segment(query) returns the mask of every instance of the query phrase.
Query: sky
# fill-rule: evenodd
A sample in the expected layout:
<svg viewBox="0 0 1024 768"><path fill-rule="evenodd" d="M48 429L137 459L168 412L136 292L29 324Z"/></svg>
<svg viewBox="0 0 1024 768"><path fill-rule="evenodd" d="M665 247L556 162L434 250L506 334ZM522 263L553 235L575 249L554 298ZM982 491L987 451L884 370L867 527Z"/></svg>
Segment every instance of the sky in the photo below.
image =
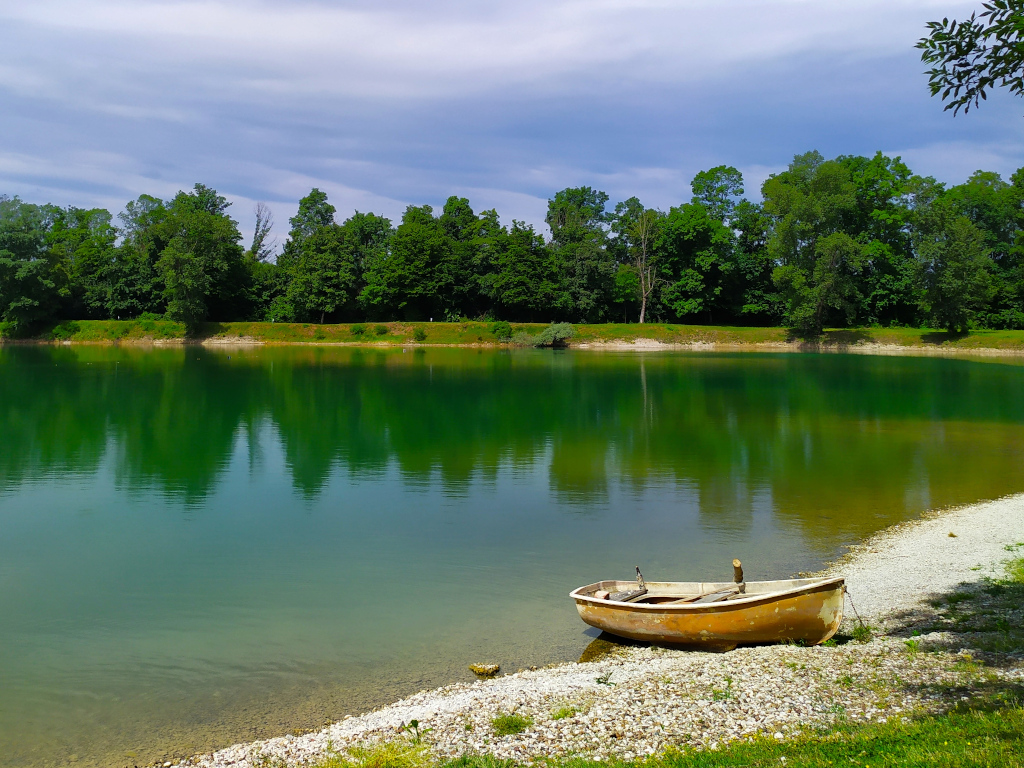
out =
<svg viewBox="0 0 1024 768"><path fill-rule="evenodd" d="M299 199L315 186L326 192L343 220L355 209L399 219L407 204L441 206L450 194L467 197L476 212L495 207L506 225L516 218L542 227L548 199L564 187L587 185L609 192L612 203L636 195L647 205L664 209L690 200L690 181L698 171L725 163L743 171L748 197L758 200L761 183L799 153L900 155L915 172L957 184L978 168L1008 174L1024 164L1024 101L998 92L978 110L954 118L930 92L915 43L931 19L966 17L981 4L946 0L355 0L351 2L130 0L0 0L0 192L34 202L120 210L140 193L166 198L201 181L233 202L230 210L248 237L256 200L270 205L280 243Z"/></svg>

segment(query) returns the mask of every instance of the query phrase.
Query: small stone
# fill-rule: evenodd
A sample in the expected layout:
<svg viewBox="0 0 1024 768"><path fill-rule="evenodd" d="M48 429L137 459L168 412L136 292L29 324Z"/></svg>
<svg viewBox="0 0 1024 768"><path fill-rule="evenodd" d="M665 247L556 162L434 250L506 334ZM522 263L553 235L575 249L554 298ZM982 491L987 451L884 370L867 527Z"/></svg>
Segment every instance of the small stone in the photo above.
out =
<svg viewBox="0 0 1024 768"><path fill-rule="evenodd" d="M469 664L469 670L482 677L492 677L498 673L500 669L500 664L485 664Z"/></svg>

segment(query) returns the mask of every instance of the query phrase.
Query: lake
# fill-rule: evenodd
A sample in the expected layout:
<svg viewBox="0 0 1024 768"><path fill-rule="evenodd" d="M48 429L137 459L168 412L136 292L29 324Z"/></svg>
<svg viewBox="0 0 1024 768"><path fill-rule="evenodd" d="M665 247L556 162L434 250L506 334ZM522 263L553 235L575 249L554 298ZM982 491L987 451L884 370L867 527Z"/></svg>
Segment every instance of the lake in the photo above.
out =
<svg viewBox="0 0 1024 768"><path fill-rule="evenodd" d="M742 558L748 579L778 578L818 568L853 541L926 510L1024 491L1024 369L1018 361L801 354L604 353L571 351L299 347L152 348L0 346L0 766L134 765L319 725L425 688L472 678L467 663L496 661L509 670L576 659L596 635L577 618L568 591L601 578L630 578L637 564L651 580L730 579L732 557Z"/></svg>

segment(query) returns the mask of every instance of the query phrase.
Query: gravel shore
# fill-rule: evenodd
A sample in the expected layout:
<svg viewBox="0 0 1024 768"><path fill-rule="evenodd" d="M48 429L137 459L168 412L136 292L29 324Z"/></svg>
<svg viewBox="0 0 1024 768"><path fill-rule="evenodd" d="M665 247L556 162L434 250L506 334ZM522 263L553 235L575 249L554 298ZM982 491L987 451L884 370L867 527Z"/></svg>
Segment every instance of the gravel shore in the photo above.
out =
<svg viewBox="0 0 1024 768"><path fill-rule="evenodd" d="M318 732L239 745L178 763L183 766L252 768L267 764L302 765L324 757L329 751L394 739L409 739L402 726L417 719L422 729L432 729L422 740L439 760L474 752L525 763L538 756L638 757L675 745L708 747L758 733L781 739L797 731L834 722L883 720L906 711L945 707L980 681L1024 681L1024 659L1003 655L998 665L985 665L983 655L957 646L958 636L928 631L906 642L911 626L926 627L936 598L968 584L1001 575L1010 548L1024 544L1024 496L1020 495L933 514L875 535L827 570L845 576L855 609L867 624L883 629L870 641L816 647L776 646L741 648L722 654L607 644L607 652L592 661L521 672L471 684L459 684L424 692L362 716L347 718ZM498 737L491 722L498 715L515 713L531 723L523 733ZM854 615L848 601L845 629L852 632Z"/></svg>

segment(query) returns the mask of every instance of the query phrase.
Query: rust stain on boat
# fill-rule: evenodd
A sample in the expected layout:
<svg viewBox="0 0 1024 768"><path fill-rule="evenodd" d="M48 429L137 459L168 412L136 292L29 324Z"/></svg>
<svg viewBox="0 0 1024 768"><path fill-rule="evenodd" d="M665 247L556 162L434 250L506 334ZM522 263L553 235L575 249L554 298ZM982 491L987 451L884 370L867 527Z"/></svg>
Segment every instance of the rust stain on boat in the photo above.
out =
<svg viewBox="0 0 1024 768"><path fill-rule="evenodd" d="M816 644L826 641L837 631L843 615L844 580L839 578L746 582L744 591L710 603L677 602L728 590L736 585L727 583L646 582L647 593L638 599L625 602L594 597L595 592L621 592L636 587L636 582L603 581L574 590L570 595L575 600L580 617L588 624L612 634L640 641L694 646L710 650L728 650L738 645L789 641Z"/></svg>

